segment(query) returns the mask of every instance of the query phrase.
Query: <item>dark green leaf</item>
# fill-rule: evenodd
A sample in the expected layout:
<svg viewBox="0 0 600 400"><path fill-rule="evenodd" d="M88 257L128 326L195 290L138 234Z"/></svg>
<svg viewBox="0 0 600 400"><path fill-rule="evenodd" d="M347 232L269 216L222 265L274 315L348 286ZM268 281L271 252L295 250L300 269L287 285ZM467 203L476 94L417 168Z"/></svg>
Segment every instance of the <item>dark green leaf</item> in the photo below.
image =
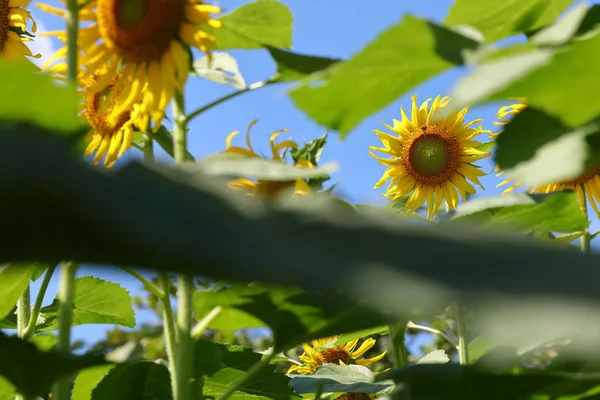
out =
<svg viewBox="0 0 600 400"><path fill-rule="evenodd" d="M87 324L117 324L130 327L135 327L135 317L129 292L118 284L93 277L80 277L75 280L75 293L73 303L73 315L72 326ZM46 320L38 326L37 331L45 331L57 329L58 325L58 310L60 301L56 298L52 304L41 309L41 316Z"/></svg>
<svg viewBox="0 0 600 400"><path fill-rule="evenodd" d="M112 364L103 365L87 368L80 371L75 380L72 395L72 400L92 400L92 392L102 380L116 365Z"/></svg>
<svg viewBox="0 0 600 400"><path fill-rule="evenodd" d="M339 365L327 363L323 365L314 373L308 376L304 376L300 375L292 377L289 385L293 387L296 394L308 394L317 393L320 384L324 393L341 392L366 393L374 394L391 388L392 384L388 382L380 382L374 383L374 374L369 368L359 365Z"/></svg>
<svg viewBox="0 0 600 400"><path fill-rule="evenodd" d="M476 0L456 0L451 8L449 14L444 22L449 26L468 25L475 27L484 35L487 41L492 42L512 35L537 29L552 23L574 0L490 0L483 2Z"/></svg>
<svg viewBox="0 0 600 400"><path fill-rule="evenodd" d="M548 195L530 195L523 193L510 193L506 195L480 198L468 201L455 209L453 217L447 222L466 222L480 224L487 227L502 228L509 228L529 231L554 232L570 232L584 230L588 225L588 221L581 213L577 195L573 192L561 192Z"/></svg>
<svg viewBox="0 0 600 400"><path fill-rule="evenodd" d="M261 355L240 346L228 346L202 340L196 343L195 350L196 354L194 375L197 380L197 384L202 390L202 396L216 398L223 394L233 383L239 379L253 366L261 360ZM291 399L293 390L288 386L289 379L283 373L273 372L274 366L267 366L250 381L242 385L230 398L236 400L246 400L250 397L257 400L278 399Z"/></svg>
<svg viewBox="0 0 600 400"><path fill-rule="evenodd" d="M118 365L110 370L92 390L91 395L91 400L143 400L147 399L160 400L172 400L172 395L169 371L164 365L154 362L143 361L139 363ZM93 380L100 377L104 371L98 369L90 378L88 382L82 383L88 388L93 386ZM87 398L87 394L82 393L85 388L81 387L81 391L82 399Z"/></svg>
<svg viewBox="0 0 600 400"><path fill-rule="evenodd" d="M210 63L208 56L204 56L193 62L193 73L198 76L216 83L232 86L240 90L246 87L245 81L241 73L236 59L228 53L214 52L211 55Z"/></svg>
<svg viewBox="0 0 600 400"><path fill-rule="evenodd" d="M241 49L258 49L267 46L283 48L290 48L292 41L292 27L293 17L288 7L279 1L271 0L259 0L245 4L218 19L224 24L220 28L210 30L216 36L216 49L220 50Z"/></svg>
<svg viewBox="0 0 600 400"><path fill-rule="evenodd" d="M325 70L333 64L341 60L336 59L299 54L271 47L267 47L267 49L277 65L277 71L275 76L271 81L278 82L296 81L306 77L311 74Z"/></svg>
<svg viewBox="0 0 600 400"><path fill-rule="evenodd" d="M18 300L23 294L30 283L31 278L32 278L37 270L37 264L12 264L4 267L0 267L0 319L2 319L8 315L13 309Z"/></svg>
<svg viewBox="0 0 600 400"><path fill-rule="evenodd" d="M84 368L106 363L103 357L90 355L80 356L68 356L53 352L43 352L37 349L35 345L14 337L6 336L0 332L0 376L3 376L15 386L19 392L28 397L39 396L44 396L48 393L51 386L55 381L68 376Z"/></svg>
<svg viewBox="0 0 600 400"><path fill-rule="evenodd" d="M407 15L400 23L388 29L361 51L347 61L333 64L328 71L324 82L318 85L306 84L292 90L290 94L296 104L318 123L339 132L344 136L365 118L389 104L415 86L440 73L454 66L463 64L463 51L477 47L477 42L441 26ZM322 78L323 74L319 72L316 77Z"/></svg>

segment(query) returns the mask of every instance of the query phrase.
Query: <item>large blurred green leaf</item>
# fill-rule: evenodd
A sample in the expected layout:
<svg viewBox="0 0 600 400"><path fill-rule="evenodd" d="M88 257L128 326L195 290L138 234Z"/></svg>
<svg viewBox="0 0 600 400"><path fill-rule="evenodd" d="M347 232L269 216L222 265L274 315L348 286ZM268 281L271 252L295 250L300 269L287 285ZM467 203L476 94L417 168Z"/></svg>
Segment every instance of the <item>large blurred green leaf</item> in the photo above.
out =
<svg viewBox="0 0 600 400"><path fill-rule="evenodd" d="M585 374L577 373L548 372L532 369L516 368L511 371L504 372L485 369L474 366L463 366L455 364L418 364L405 369L393 370L376 378L377 380L394 379L398 385L397 398L408 395L410 399L429 400L478 400L482 399L491 400L522 399L576 399L580 397L566 397L575 396L584 393L600 384L600 374L594 373Z"/></svg>
<svg viewBox="0 0 600 400"><path fill-rule="evenodd" d="M37 270L38 266L37 264L13 264L4 267L0 266L0 320L7 316L15 306L18 300L23 294L30 283L31 278L32 278Z"/></svg>
<svg viewBox="0 0 600 400"><path fill-rule="evenodd" d="M72 395L72 400L91 400L93 391L104 378L116 365L112 364L107 364L88 368L86 368L80 371L75 380Z"/></svg>
<svg viewBox="0 0 600 400"><path fill-rule="evenodd" d="M123 400L138 399L171 400L173 399L170 380L170 375L166 366L156 362L143 361L138 363L117 365L116 367L111 369L93 389L91 393L91 400ZM88 396L81 394L83 399ZM99 375L102 373L97 371Z"/></svg>
<svg viewBox="0 0 600 400"><path fill-rule="evenodd" d="M480 198L468 201L454 210L452 219L447 223L477 223L487 227L502 228L507 228L529 232L533 231L550 232L567 232L582 231L588 226L588 222L581 212L577 197L574 192L560 192L555 194L545 195L530 195L523 193L510 193L506 195Z"/></svg>
<svg viewBox="0 0 600 400"><path fill-rule="evenodd" d="M0 98L0 122L29 122L48 129L53 129L57 132L68 135L82 132L83 122L78 116L79 97L73 85L58 85L47 73L36 72L36 68L29 61L15 62L0 61L0 76L4 76Z"/></svg>
<svg viewBox="0 0 600 400"><path fill-rule="evenodd" d="M484 2L477 0L456 0L452 6L449 14L443 22L449 26L468 25L475 27L484 35L487 41L492 42L516 34L535 30L552 23L574 0L488 0Z"/></svg>
<svg viewBox="0 0 600 400"><path fill-rule="evenodd" d="M292 27L293 17L288 7L276 0L259 0L243 5L219 18L223 26L217 29L210 29L216 38L216 49L220 50L241 49L258 49L267 45L280 48L290 48L292 41Z"/></svg>
<svg viewBox="0 0 600 400"><path fill-rule="evenodd" d="M296 289L261 285L255 283L250 285L236 284L217 292L197 292L194 297L194 304L197 315L203 316L215 306L223 306L225 310L236 309L246 314L235 314L236 319L227 321L225 317L233 317L230 313L221 318L217 317L210 326L214 328L233 327L237 324L241 325L237 329L268 325L273 330L275 351L286 350L308 339L328 336L383 324L395 320L391 316L387 319L378 314L373 314L370 310L354 306L346 299L340 296L324 296L306 293ZM250 314L256 319L248 319Z"/></svg>
<svg viewBox="0 0 600 400"><path fill-rule="evenodd" d="M501 337L512 340L529 339L536 334L552 335L582 328L592 331L600 326L600 313L596 305L600 302L598 256L539 242L532 238L489 232L483 229L406 222L392 213L366 209L360 212L327 196L289 199L270 205L228 189L224 180L158 166L152 168L133 163L113 172L92 168L57 148L50 153L56 138L35 129L19 130L5 128L0 131L0 185L3 189L3 207L0 211L3 228L0 234L0 262L73 260L100 265L131 265L136 267L178 271L232 281L255 281L299 287L316 293L326 306L338 298L345 298L349 303L372 310L373 319L390 316L401 319L438 311L453 301L461 301L480 318L482 327L495 328Z"/></svg>
<svg viewBox="0 0 600 400"><path fill-rule="evenodd" d="M328 393L342 392L365 393L369 393L374 394L391 388L394 383L386 382L374 382L374 374L369 368L359 365L339 365L329 363L321 365L316 372L308 376L297 375L292 377L289 385L293 387L296 394L306 394L317 393L321 384L322 386L322 391Z"/></svg>
<svg viewBox="0 0 600 400"><path fill-rule="evenodd" d="M204 397L217 398L224 393L227 389L244 375L247 371L261 360L262 355L240 346L228 346L202 340L196 342L195 351L196 352L194 374L198 390L201 390ZM292 390L288 385L289 378L278 372L274 372L274 366L266 366L261 372L254 376L252 380L242 385L229 397L235 400L247 400L251 398L258 400L265 400L269 399L280 400L294 398Z"/></svg>
<svg viewBox="0 0 600 400"><path fill-rule="evenodd" d="M45 396L54 382L70 375L84 368L105 363L104 357L88 355L82 356L69 356L60 354L56 352L43 352L37 349L35 345L15 337L9 337L0 332L0 374L16 387L25 397Z"/></svg>
<svg viewBox="0 0 600 400"><path fill-rule="evenodd" d="M318 123L334 130L338 130L343 136L347 134L366 117L386 106L415 86L454 66L463 64L463 52L477 47L477 42L441 26L410 16L405 16L402 21L382 33L361 51L346 61L332 65L328 71L323 82L318 84L307 83L292 90L290 94L296 104ZM317 78L323 78L323 73L319 72Z"/></svg>
<svg viewBox="0 0 600 400"><path fill-rule="evenodd" d="M72 326L87 324L117 324L133 328L135 324L135 317L129 292L118 284L93 277L81 277L76 279L74 284L73 315ZM40 315L46 320L37 327L36 331L47 331L57 329L58 325L58 318L59 300L55 299L51 305L42 308Z"/></svg>
<svg viewBox="0 0 600 400"><path fill-rule="evenodd" d="M313 73L324 70L340 60L330 58L313 56L295 53L271 47L266 48L277 65L277 71L272 81L277 82L283 82L299 80Z"/></svg>

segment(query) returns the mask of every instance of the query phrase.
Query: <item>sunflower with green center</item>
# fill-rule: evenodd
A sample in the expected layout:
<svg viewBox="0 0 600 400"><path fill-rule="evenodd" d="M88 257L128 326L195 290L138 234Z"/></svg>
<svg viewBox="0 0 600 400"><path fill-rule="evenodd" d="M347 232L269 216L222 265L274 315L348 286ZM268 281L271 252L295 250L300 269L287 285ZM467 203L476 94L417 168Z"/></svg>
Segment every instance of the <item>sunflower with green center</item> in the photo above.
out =
<svg viewBox="0 0 600 400"><path fill-rule="evenodd" d="M240 178L230 181L228 185L231 189L243 191L252 196L257 196L267 201L272 201L283 191L287 189L293 189L294 195L306 196L312 192L311 188L304 178L293 181L256 180L256 182L246 178ZM235 131L229 134L226 140L226 149L223 153L237 154L249 157L263 158L255 152L251 144L250 137L251 128L259 121L255 120L248 126L246 140L247 148L232 146L232 141L235 136L239 134L239 131ZM276 140L279 135L288 131L284 129L275 132L270 137L270 146L272 154L272 160L280 162L284 162L282 155L282 151L299 148L297 143L291 140L286 140L277 144ZM294 164L296 167L313 168L313 164L306 160L300 160Z"/></svg>
<svg viewBox="0 0 600 400"><path fill-rule="evenodd" d="M22 60L27 56L29 57L40 58L41 54L33 55L31 51L26 44L32 40L26 36L28 20L32 23L31 31L35 34L37 27L30 13L25 9L29 4L31 0L0 0L0 59L6 59L12 61Z"/></svg>
<svg viewBox="0 0 600 400"><path fill-rule="evenodd" d="M364 366L370 365L380 360L386 355L386 351L372 358L364 359L360 359L363 355L375 345L376 341L371 338L367 339L356 349L359 339L355 339L342 345L334 345L335 341L341 336L334 336L315 340L310 343L303 344L304 353L299 357L303 364L291 366L287 372L288 374L294 372L309 374L314 373L318 367L325 363L331 363L341 365L356 364Z"/></svg>
<svg viewBox="0 0 600 400"><path fill-rule="evenodd" d="M427 219L431 219L444 200L450 210L458 205L459 195L465 202L467 195L476 194L476 189L470 184L469 180L483 188L478 178L487 175L472 163L490 156L477 148L483 144L473 139L484 132L481 126L472 127L482 121L478 119L465 124L464 120L468 106L459 111L442 114L440 110L447 106L450 97L437 96L430 105L431 99L427 99L419 108L417 101L417 95L412 95L411 119L407 115L401 106L401 121L394 119L393 126L383 123L393 134L386 133L379 130L373 130L385 147L370 147L370 154L382 164L388 167L379 181L375 184L375 188L379 188L390 181L384 196L391 200L409 195L405 210L414 211L427 202ZM388 154L389 158L377 157L372 151Z"/></svg>
<svg viewBox="0 0 600 400"><path fill-rule="evenodd" d="M206 26L217 28L221 26L221 22L214 19L210 15L221 12L219 7L205 4L200 0L80 0L79 20L90 24L79 28L78 36L79 62L82 66L80 79L86 80L100 69L105 69L105 73L86 89L90 92L102 93L110 86L109 101L114 104L112 111L115 118L136 104L137 108L132 115L135 124L141 131L147 131L151 120L155 129L159 128L164 117L166 108L176 92L183 89L189 74L189 48L193 47L209 54L215 43L215 38L202 28ZM65 59L68 47L63 46L46 62L45 69L57 59ZM43 10L64 17L65 10L42 4L37 5ZM47 32L46 36L55 36L64 42L66 38L66 31ZM62 74L66 71L66 64L62 62L49 69Z"/></svg>
<svg viewBox="0 0 600 400"><path fill-rule="evenodd" d="M600 218L600 213L598 205L600 202L600 164L587 172L573 179L553 183L545 184L527 188L527 191L532 194L547 194L567 190L572 190L577 193L581 207L586 207L586 199ZM524 98L518 98L519 103L514 104L500 108L497 114L499 121L494 125L503 126L509 123L512 118L527 107L526 102ZM496 185L499 187L511 184L508 188L503 191L503 194L509 193L520 186L520 182L509 178ZM503 128L493 135L495 139L503 132ZM500 170L496 176L502 176L505 172ZM495 170L499 170L498 166Z"/></svg>

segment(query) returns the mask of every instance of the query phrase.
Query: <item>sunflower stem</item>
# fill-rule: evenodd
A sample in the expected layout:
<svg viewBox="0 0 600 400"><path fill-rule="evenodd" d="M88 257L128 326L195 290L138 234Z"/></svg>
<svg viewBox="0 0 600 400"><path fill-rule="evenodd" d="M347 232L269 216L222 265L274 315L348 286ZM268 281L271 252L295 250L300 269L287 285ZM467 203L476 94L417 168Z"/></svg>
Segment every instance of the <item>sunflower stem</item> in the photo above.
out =
<svg viewBox="0 0 600 400"><path fill-rule="evenodd" d="M67 77L68 81L77 84L78 54L78 14L79 8L77 0L67 0L67 5L65 15L64 17L66 22L67 36Z"/></svg>
<svg viewBox="0 0 600 400"><path fill-rule="evenodd" d="M589 230L589 219L587 205L586 193L585 188L583 184L580 185L581 192L578 193L581 207L581 211L588 224L584 231L584 235L580 239L580 248L583 253L590 253L591 249L591 242L592 236Z"/></svg>
<svg viewBox="0 0 600 400"><path fill-rule="evenodd" d="M229 94L203 106L199 108L187 115L185 123L188 123L197 116L226 101L236 97L244 93L262 88L267 86L278 82L271 79L265 80L256 82L249 85L245 88Z"/></svg>
<svg viewBox="0 0 600 400"><path fill-rule="evenodd" d="M58 318L59 322L58 337L56 345L56 350L65 354L70 353L72 313L73 311L74 286L75 276L78 264L73 262L66 262L61 267L61 272L58 292L57 297L59 301L58 310ZM68 400L70 397L70 390L72 381L71 377L67 377L56 383L53 390L53 400Z"/></svg>
<svg viewBox="0 0 600 400"><path fill-rule="evenodd" d="M404 322L389 325L390 340L392 349L392 355L394 364L396 368L403 368L408 366L408 352L407 352L405 340L408 321Z"/></svg>
<svg viewBox="0 0 600 400"><path fill-rule="evenodd" d="M276 354L273 352L266 357L253 365L240 379L236 380L234 384L229 386L225 392L221 396L216 399L218 400L226 400L239 389L241 388L253 379L259 374L268 366Z"/></svg>
<svg viewBox="0 0 600 400"><path fill-rule="evenodd" d="M159 299L161 299L164 297L164 293L159 287L139 273L131 268L127 267L122 267L120 268L129 274L143 284L145 288L153 294Z"/></svg>
<svg viewBox="0 0 600 400"><path fill-rule="evenodd" d="M39 315L44 298L51 279L56 269L56 266L50 266L47 270L37 295L36 300L32 309L27 326L23 334L23 338L27 339L31 337L35 332Z"/></svg>
<svg viewBox="0 0 600 400"><path fill-rule="evenodd" d="M194 284L191 276L186 274L179 275L177 325L176 323L178 343L176 351L175 372L174 378L175 382L174 400L188 400L190 397L190 381L192 377L193 364L194 360L194 342L192 336L192 318L193 314L192 305L192 297L194 289ZM187 150L187 120L185 113L184 93L178 92L174 95L173 109L174 131L174 155L175 163L180 164L186 162Z"/></svg>
<svg viewBox="0 0 600 400"><path fill-rule="evenodd" d="M462 365L466 365L470 363L469 357L468 346L468 338L466 322L466 317L464 308L459 302L455 306L455 315L457 327L458 345L459 363Z"/></svg>
<svg viewBox="0 0 600 400"><path fill-rule="evenodd" d="M31 307L30 300L31 298L30 287L31 286L27 285L26 289L22 296L19 299L17 305L17 333L18 337L23 338L29 321L31 312Z"/></svg>
<svg viewBox="0 0 600 400"><path fill-rule="evenodd" d="M170 291L171 283L167 273L163 271L158 271L158 277L159 285L162 289L163 296L159 297L163 307L162 313L164 326L164 331L165 349L167 354L169 369L171 377L171 384L174 399L177 390L176 383L176 369L175 354L176 338L175 323L170 298Z"/></svg>

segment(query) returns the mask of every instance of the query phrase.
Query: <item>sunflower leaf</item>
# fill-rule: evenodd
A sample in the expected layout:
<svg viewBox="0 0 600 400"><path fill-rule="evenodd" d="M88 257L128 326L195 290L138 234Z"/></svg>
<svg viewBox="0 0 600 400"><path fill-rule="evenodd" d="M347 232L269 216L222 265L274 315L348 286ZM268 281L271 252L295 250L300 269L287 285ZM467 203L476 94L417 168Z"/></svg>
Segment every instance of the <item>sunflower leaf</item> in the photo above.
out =
<svg viewBox="0 0 600 400"><path fill-rule="evenodd" d="M241 90L246 88L246 83L241 73L236 59L228 53L220 52L213 52L211 55L210 61L208 56L204 56L193 62L193 73L198 76L216 83L232 86L237 89Z"/></svg>
<svg viewBox="0 0 600 400"><path fill-rule="evenodd" d="M91 398L91 400L124 400L138 398L145 398L150 397L156 400L171 400L172 398L170 379L170 375L167 367L157 362L142 361L131 364L122 364L110 369L101 369L97 370L92 374L86 375L86 382L80 382L79 392L82 396L82 400L86 398ZM91 397L89 397L87 390L91 389ZM100 378L101 378L95 386L94 383Z"/></svg>
<svg viewBox="0 0 600 400"><path fill-rule="evenodd" d="M18 300L23 294L30 283L30 281L36 272L38 267L38 264L13 264L6 266L0 266L0 320L7 316L13 309Z"/></svg>
<svg viewBox="0 0 600 400"><path fill-rule="evenodd" d="M389 382L374 382L374 374L369 368L359 365L338 365L330 363L326 363L319 367L316 372L308 376L292 376L290 384L294 389L295 393L300 394L316 393L321 384L323 392L338 392L369 393L374 394L393 388L393 383Z"/></svg>
<svg viewBox="0 0 600 400"><path fill-rule="evenodd" d="M258 0L246 4L218 18L222 23L222 27L215 29L207 29L216 37L216 50L244 49L258 49L268 46L291 49L292 37L292 28L293 16L289 8L279 1L271 0Z"/></svg>
<svg viewBox="0 0 600 400"><path fill-rule="evenodd" d="M478 47L477 42L447 28L410 16L405 16L401 22L393 26L381 34L361 51L346 61L333 64L326 73L318 71L314 79L323 81L316 85L306 82L290 91L290 95L297 106L303 110L318 123L339 132L343 138L365 118L384 107L416 85L454 66L464 64L463 51Z"/></svg>
<svg viewBox="0 0 600 400"><path fill-rule="evenodd" d="M281 82L296 81L306 77L314 73L325 70L335 63L341 61L340 59L335 59L323 57L312 56L286 51L268 46L267 49L271 56L277 64L277 71L275 77L271 79L274 82Z"/></svg>
<svg viewBox="0 0 600 400"><path fill-rule="evenodd" d="M452 6L449 14L444 21L445 25L452 26L469 25L478 29L485 37L488 42L493 42L515 34L531 31L551 24L575 0L490 0L483 2L476 0L456 0Z"/></svg>

